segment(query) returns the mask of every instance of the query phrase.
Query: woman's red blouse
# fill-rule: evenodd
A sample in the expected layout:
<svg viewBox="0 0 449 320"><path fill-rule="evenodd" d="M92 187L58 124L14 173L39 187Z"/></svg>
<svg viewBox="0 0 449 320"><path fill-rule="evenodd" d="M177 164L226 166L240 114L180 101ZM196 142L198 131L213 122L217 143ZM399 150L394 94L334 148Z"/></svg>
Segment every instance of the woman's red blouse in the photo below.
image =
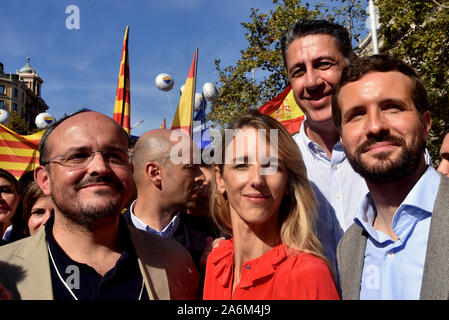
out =
<svg viewBox="0 0 449 320"><path fill-rule="evenodd" d="M324 261L314 255L289 249L283 244L274 247L258 258L245 262L242 269L240 282L232 294L232 288L234 265L234 246L233 239L222 241L210 254L207 260L203 299L208 300L314 300L320 299L329 300L339 299L333 276Z"/></svg>

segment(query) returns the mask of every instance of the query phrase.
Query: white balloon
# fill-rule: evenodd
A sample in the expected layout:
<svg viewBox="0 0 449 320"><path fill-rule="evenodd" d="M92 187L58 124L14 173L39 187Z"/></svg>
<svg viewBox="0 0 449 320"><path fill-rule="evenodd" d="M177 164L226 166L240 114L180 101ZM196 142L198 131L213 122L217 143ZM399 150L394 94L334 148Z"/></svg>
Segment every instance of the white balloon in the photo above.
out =
<svg viewBox="0 0 449 320"><path fill-rule="evenodd" d="M10 117L9 113L5 110L0 109L0 124L4 124L8 123Z"/></svg>
<svg viewBox="0 0 449 320"><path fill-rule="evenodd" d="M38 129L44 129L46 128L55 122L55 120L53 116L51 114L47 113L41 113L37 115L35 119L35 123Z"/></svg>
<svg viewBox="0 0 449 320"><path fill-rule="evenodd" d="M165 73L160 73L155 79L155 83L158 89L162 90L163 91L168 91L172 89L174 84L174 81L170 75Z"/></svg>
<svg viewBox="0 0 449 320"><path fill-rule="evenodd" d="M183 84L180 88L180 94L181 96L184 89L185 85Z"/></svg>
<svg viewBox="0 0 449 320"><path fill-rule="evenodd" d="M218 96L218 92L214 84L210 83L211 82L206 82L203 86L203 92L204 96L207 100L211 102L215 102L217 100Z"/></svg>
<svg viewBox="0 0 449 320"><path fill-rule="evenodd" d="M197 112L202 106L203 103L205 109L207 105L207 102L202 93L195 93L195 100L194 111Z"/></svg>

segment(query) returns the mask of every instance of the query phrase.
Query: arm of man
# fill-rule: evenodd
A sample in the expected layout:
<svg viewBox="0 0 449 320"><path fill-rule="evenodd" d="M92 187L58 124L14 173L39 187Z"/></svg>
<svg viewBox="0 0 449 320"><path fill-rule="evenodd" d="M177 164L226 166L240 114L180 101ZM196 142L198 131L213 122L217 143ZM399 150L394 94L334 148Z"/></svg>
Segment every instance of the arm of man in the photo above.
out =
<svg viewBox="0 0 449 320"><path fill-rule="evenodd" d="M131 233L131 237L137 254L140 261L142 274L146 278L147 288L151 299L174 300L193 300L200 299L201 295L200 280L200 275L189 252L181 244L174 240L160 237L137 229L129 225Z"/></svg>
<svg viewBox="0 0 449 320"><path fill-rule="evenodd" d="M214 239L211 237L207 237L206 240L206 246L200 259L200 268L202 268L202 271L205 272L206 268L207 257L212 250L217 247L220 242L226 238L222 237L221 237Z"/></svg>

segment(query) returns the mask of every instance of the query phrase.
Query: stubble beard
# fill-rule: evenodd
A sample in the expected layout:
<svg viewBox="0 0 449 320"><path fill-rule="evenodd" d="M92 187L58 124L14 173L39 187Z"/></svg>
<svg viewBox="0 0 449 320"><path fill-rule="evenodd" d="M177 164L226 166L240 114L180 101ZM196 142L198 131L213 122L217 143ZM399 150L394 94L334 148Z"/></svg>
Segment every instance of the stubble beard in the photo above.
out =
<svg viewBox="0 0 449 320"><path fill-rule="evenodd" d="M124 186L116 177L91 177L84 180L74 187L72 192L57 192L61 196L55 197L55 192L51 191L51 196L58 211L69 220L78 225L91 231L101 227L106 223L113 221L117 218L122 208L123 196L126 191ZM99 182L101 181L114 183L118 196L114 197L112 191L100 190L95 191L94 195L98 201L90 202L82 198L78 191L85 185L92 182Z"/></svg>
<svg viewBox="0 0 449 320"><path fill-rule="evenodd" d="M63 214L65 218L82 227L92 231L102 226L107 221L114 220L118 216L121 209L121 202L116 199L106 202L106 199L104 205L100 206L95 203L87 203L78 198L76 199L63 193L63 201L58 201L52 194L52 198L59 212ZM100 198L102 198L101 192L95 194ZM64 204L73 204L69 206Z"/></svg>
<svg viewBox="0 0 449 320"><path fill-rule="evenodd" d="M369 165L360 158L366 148L379 140L370 139L357 148L353 155L345 150L349 161L354 170L362 176L367 182L375 184L388 184L400 181L406 177L411 175L418 167L421 161L425 147L425 140L420 137L415 140L409 147L406 144L405 140L399 137L395 137L388 135L379 141L391 141L403 148L397 160L390 159L391 152L383 152L374 156L377 160L376 165Z"/></svg>

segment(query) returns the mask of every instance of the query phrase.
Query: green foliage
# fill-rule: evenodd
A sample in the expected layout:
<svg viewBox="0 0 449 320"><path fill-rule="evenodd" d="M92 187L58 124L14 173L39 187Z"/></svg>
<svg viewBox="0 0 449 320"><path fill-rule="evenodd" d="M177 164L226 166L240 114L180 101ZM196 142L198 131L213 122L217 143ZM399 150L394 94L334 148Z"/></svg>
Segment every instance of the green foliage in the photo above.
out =
<svg viewBox="0 0 449 320"><path fill-rule="evenodd" d="M346 26L351 33L354 47L360 40L360 35L365 27L366 13L367 1L358 0L344 1L332 0L312 7L307 3L303 4L298 0L273 0L274 8L266 14L255 8L251 9L249 21L241 23L246 30L245 37L248 41L248 48L241 50L241 58L232 66L222 67L219 59L215 60L216 69L219 73L218 87L220 91L220 98L211 105L211 110L207 119L218 125L222 126L249 109L258 107L278 94L287 86L288 82L281 55L279 40L288 27L300 18L325 18ZM374 2L379 9L381 27L377 36L382 39L380 51L387 52L403 59L417 69L425 84L428 91L433 122L432 129L428 143L428 149L435 163L439 162L439 150L444 134L449 128L449 9L442 7L431 1L382 0ZM251 71L256 69L256 77L254 82ZM448 1L438 0L446 6L449 5Z"/></svg>
<svg viewBox="0 0 449 320"><path fill-rule="evenodd" d="M257 108L280 93L288 84L287 76L282 59L280 47L280 39L284 33L296 20L304 18L323 18L346 24L341 21L349 21L354 37L358 37L357 30L360 30L360 24L353 23L365 15L361 8L361 1L327 1L328 5L318 4L311 8L307 2L302 6L300 0L273 0L275 8L266 13L261 12L256 8L251 8L250 21L241 23L246 30L245 36L249 44L247 48L241 51L241 57L234 66L221 67L219 59L215 60L216 69L219 73L218 87L220 92L218 100L211 105L211 111L208 115L208 119L217 125L221 126L231 121L242 113L253 108ZM252 69L256 69L256 76L253 81Z"/></svg>
<svg viewBox="0 0 449 320"><path fill-rule="evenodd" d="M379 51L387 52L401 58L411 64L419 73L427 89L432 117L432 128L428 143L429 152L437 164L439 160L439 149L445 133L449 128L449 9L441 7L432 2L407 1L395 0L383 0L375 3L379 7L381 27L379 33L380 38L384 41ZM444 0L446 7L449 2ZM439 3L444 3L440 0Z"/></svg>
<svg viewBox="0 0 449 320"><path fill-rule="evenodd" d="M8 122L5 126L17 133L21 134L22 135L26 135L30 134L29 127L26 121L22 118L14 111L10 113L10 118Z"/></svg>

